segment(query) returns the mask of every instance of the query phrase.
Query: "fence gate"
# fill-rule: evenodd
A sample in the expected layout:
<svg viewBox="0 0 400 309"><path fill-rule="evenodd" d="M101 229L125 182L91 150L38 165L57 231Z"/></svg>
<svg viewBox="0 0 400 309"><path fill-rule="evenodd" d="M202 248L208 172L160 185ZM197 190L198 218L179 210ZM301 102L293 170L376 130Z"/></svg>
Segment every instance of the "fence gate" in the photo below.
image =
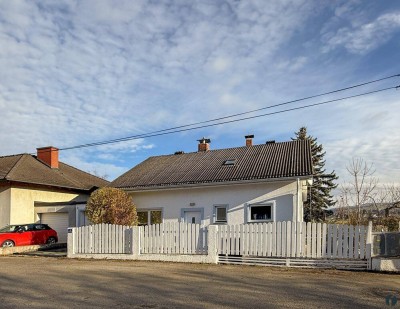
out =
<svg viewBox="0 0 400 309"><path fill-rule="evenodd" d="M220 226L218 234L218 250L220 263L280 266L309 267L328 267L352 269L366 269L369 264L371 250L367 243L367 226L338 225L317 223L293 222L274 222L268 223Z"/></svg>

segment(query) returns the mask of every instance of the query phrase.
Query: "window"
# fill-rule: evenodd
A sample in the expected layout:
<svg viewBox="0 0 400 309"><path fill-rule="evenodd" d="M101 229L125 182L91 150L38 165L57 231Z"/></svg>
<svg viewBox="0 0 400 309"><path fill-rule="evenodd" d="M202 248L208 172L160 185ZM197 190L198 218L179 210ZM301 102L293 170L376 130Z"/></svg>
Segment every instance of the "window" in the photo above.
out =
<svg viewBox="0 0 400 309"><path fill-rule="evenodd" d="M162 223L162 210L139 210L137 211L138 219L138 225L141 226L145 225L158 224Z"/></svg>
<svg viewBox="0 0 400 309"><path fill-rule="evenodd" d="M253 204L248 206L248 221L251 222L270 221L274 221L274 203L268 203L264 204Z"/></svg>
<svg viewBox="0 0 400 309"><path fill-rule="evenodd" d="M35 224L34 229L37 230L47 230L50 228L46 225L42 224Z"/></svg>
<svg viewBox="0 0 400 309"><path fill-rule="evenodd" d="M223 163L223 165L227 166L231 166L235 165L236 159L227 159L229 160L225 160Z"/></svg>
<svg viewBox="0 0 400 309"><path fill-rule="evenodd" d="M227 223L227 210L228 206L226 205L215 205L214 208L214 222L217 223Z"/></svg>

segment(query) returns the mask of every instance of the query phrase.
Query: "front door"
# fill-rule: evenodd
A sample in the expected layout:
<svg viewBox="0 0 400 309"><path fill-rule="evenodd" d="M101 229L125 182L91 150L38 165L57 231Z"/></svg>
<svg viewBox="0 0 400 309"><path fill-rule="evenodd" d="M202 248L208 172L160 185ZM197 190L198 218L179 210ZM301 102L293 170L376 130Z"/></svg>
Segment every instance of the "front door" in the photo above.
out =
<svg viewBox="0 0 400 309"><path fill-rule="evenodd" d="M193 210L195 211L185 211L184 214L184 219L185 223L189 223L200 224L201 222L201 211L197 211Z"/></svg>

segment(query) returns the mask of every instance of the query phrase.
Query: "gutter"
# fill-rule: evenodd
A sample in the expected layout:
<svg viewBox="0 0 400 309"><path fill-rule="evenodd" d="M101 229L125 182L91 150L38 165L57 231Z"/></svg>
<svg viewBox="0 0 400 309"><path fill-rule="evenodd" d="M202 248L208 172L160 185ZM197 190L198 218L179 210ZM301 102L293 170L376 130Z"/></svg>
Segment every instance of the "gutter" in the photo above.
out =
<svg viewBox="0 0 400 309"><path fill-rule="evenodd" d="M186 184L181 184L165 186L158 186L148 187L137 189L132 189L124 187L116 187L123 190L129 193L144 192L158 191L165 190L176 190L186 188L190 188L219 187L235 185L253 184L257 184L277 182L287 182L305 180L309 179L313 176L309 175L310 176L290 177L273 178L265 179L247 180L231 181L206 183Z"/></svg>

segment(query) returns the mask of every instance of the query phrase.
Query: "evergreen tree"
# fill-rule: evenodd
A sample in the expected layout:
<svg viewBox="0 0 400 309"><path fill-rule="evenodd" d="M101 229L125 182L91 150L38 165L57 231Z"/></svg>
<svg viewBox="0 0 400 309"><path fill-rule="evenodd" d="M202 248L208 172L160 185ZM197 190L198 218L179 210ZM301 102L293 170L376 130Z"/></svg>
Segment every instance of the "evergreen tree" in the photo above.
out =
<svg viewBox="0 0 400 309"><path fill-rule="evenodd" d="M317 143L317 139L307 134L307 127L301 127L292 140L309 140L311 145L312 160L314 172L313 177L313 185L308 187L307 200L304 204L304 219L306 222L313 221L321 221L325 219L325 215L328 207L333 206L335 203L331 194L331 190L335 189L337 186L334 181L338 179L334 171L327 173L324 168L325 164L324 156L325 156L322 145Z"/></svg>

